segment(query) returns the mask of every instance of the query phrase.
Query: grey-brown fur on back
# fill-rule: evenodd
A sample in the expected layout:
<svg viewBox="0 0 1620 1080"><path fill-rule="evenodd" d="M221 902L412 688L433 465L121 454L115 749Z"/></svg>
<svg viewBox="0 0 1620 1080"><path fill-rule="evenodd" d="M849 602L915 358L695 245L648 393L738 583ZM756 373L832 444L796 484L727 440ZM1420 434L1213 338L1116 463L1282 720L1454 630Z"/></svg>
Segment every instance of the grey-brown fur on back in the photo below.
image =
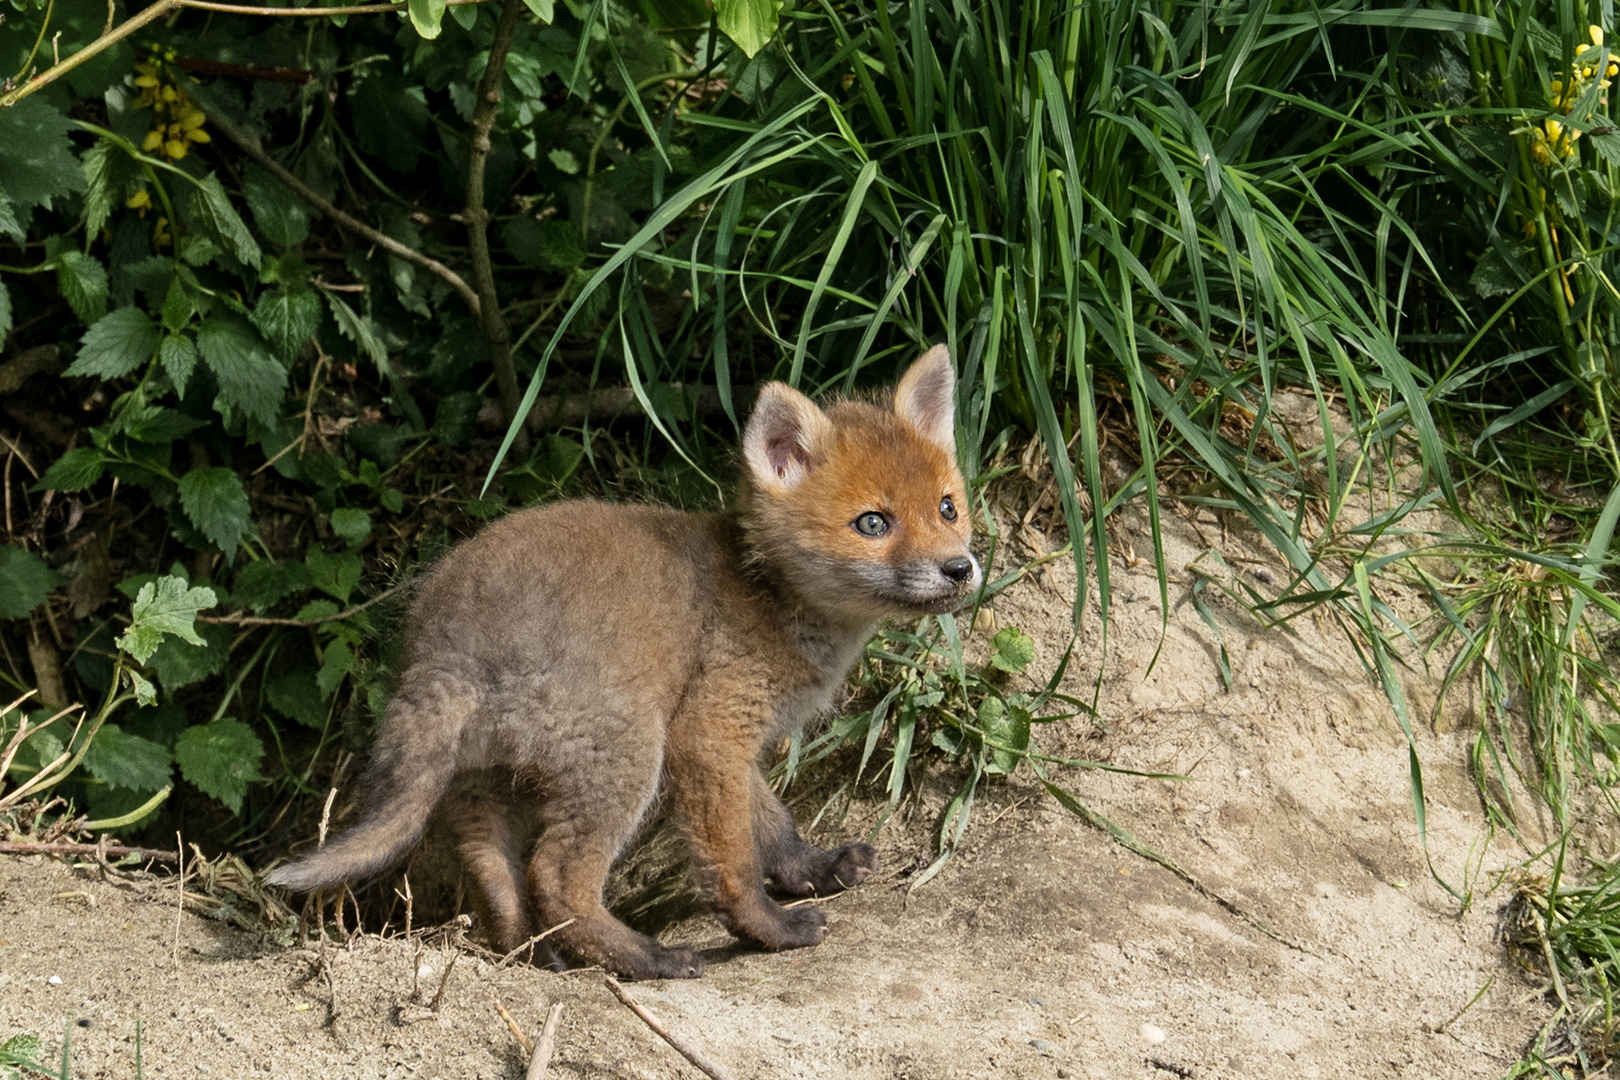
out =
<svg viewBox="0 0 1620 1080"><path fill-rule="evenodd" d="M724 554L716 548L716 520L655 508L577 502L512 514L461 546L426 578L412 607L399 685L386 713L363 788L374 797L357 824L314 854L274 870L268 882L306 892L380 872L418 841L427 819L457 774L492 769L525 773L545 789L559 778L585 774L611 786L621 759L635 750L657 753L671 700L695 661L695 633L714 603L703 587ZM622 588L640 579L647 588Z"/></svg>

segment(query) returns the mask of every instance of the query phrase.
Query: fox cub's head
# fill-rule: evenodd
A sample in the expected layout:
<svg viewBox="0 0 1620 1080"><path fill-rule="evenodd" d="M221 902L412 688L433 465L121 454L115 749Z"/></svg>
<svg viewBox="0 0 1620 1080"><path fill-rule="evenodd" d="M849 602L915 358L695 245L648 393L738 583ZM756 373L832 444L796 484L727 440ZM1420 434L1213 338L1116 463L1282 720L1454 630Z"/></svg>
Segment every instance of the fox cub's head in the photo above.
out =
<svg viewBox="0 0 1620 1080"><path fill-rule="evenodd" d="M806 396L777 381L763 387L743 437L746 472L745 520L753 547L813 605L851 620L951 611L982 583L981 568L969 549L970 523L965 485L956 464L954 370L947 348L937 345L913 363L894 391L890 407L859 401L838 402L823 411Z"/></svg>

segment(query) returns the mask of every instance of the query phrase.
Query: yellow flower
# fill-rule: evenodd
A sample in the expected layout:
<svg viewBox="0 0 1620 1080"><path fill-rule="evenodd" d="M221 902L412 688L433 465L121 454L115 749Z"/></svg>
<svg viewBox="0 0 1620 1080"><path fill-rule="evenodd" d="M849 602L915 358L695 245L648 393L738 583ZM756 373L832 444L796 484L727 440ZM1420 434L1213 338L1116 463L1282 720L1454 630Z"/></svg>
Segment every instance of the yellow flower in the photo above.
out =
<svg viewBox="0 0 1620 1080"><path fill-rule="evenodd" d="M143 218L145 213L152 206L150 195L145 189L141 189L126 201L126 207L137 210Z"/></svg>
<svg viewBox="0 0 1620 1080"><path fill-rule="evenodd" d="M156 87L160 84L158 80L154 75L144 74L137 77L135 81L135 86L143 88L151 88Z"/></svg>
<svg viewBox="0 0 1620 1080"><path fill-rule="evenodd" d="M153 240L154 246L159 248L168 246L173 242L169 230L169 223L167 218L159 218L154 229Z"/></svg>
<svg viewBox="0 0 1620 1080"><path fill-rule="evenodd" d="M1550 140L1557 140L1563 132L1563 125L1558 121L1553 119L1549 119L1544 122L1546 137Z"/></svg>
<svg viewBox="0 0 1620 1080"><path fill-rule="evenodd" d="M1604 32L1602 27L1594 24L1589 26L1589 35L1592 45L1595 47L1602 48L1604 41Z"/></svg>
<svg viewBox="0 0 1620 1080"><path fill-rule="evenodd" d="M189 147L189 143L182 139L170 139L164 143L164 154L175 161L184 157Z"/></svg>
<svg viewBox="0 0 1620 1080"><path fill-rule="evenodd" d="M164 86L161 91L161 97L164 102L172 102L176 100L177 92L173 86Z"/></svg>
<svg viewBox="0 0 1620 1080"><path fill-rule="evenodd" d="M211 137L207 132L200 129L194 129L185 132L185 138L192 142L203 143L207 143L211 142Z"/></svg>
<svg viewBox="0 0 1620 1080"><path fill-rule="evenodd" d="M142 151L149 152L155 150L163 143L163 133L161 128L156 128L146 134L142 144Z"/></svg>
<svg viewBox="0 0 1620 1080"><path fill-rule="evenodd" d="M199 110L193 109L192 111L184 115L181 120L181 125L185 130L189 131L197 129L203 126L207 119L206 114Z"/></svg>

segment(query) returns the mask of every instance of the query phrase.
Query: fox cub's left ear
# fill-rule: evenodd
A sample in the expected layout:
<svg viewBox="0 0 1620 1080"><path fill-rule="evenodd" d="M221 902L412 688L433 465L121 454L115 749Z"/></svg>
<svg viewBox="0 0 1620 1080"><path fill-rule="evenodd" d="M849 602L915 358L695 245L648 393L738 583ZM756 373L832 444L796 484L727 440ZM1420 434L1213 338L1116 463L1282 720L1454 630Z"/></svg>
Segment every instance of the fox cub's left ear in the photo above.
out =
<svg viewBox="0 0 1620 1080"><path fill-rule="evenodd" d="M948 349L945 345L936 345L925 353L910 366L898 385L894 399L894 412L912 425L920 434L946 451L954 461L956 455L955 434L955 401L954 390L956 375Z"/></svg>

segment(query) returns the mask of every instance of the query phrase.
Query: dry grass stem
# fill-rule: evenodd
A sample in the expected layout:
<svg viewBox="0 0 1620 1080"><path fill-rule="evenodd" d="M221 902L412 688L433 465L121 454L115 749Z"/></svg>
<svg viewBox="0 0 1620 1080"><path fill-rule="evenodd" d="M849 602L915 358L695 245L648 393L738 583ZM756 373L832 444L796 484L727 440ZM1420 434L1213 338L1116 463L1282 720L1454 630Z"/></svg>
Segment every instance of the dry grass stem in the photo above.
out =
<svg viewBox="0 0 1620 1080"><path fill-rule="evenodd" d="M715 1080L731 1080L731 1074L710 1060L695 1048L673 1034L652 1014L628 995L620 983L612 975L605 976L605 983L611 992L654 1032L703 1073Z"/></svg>

